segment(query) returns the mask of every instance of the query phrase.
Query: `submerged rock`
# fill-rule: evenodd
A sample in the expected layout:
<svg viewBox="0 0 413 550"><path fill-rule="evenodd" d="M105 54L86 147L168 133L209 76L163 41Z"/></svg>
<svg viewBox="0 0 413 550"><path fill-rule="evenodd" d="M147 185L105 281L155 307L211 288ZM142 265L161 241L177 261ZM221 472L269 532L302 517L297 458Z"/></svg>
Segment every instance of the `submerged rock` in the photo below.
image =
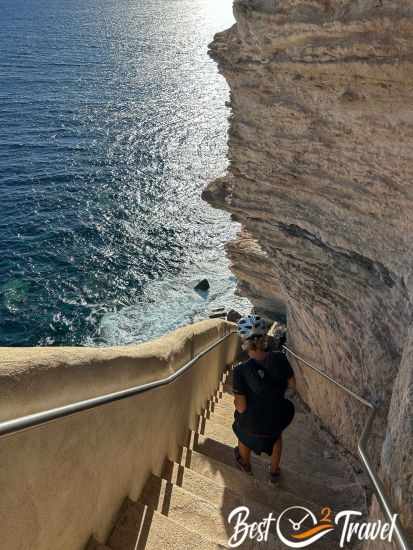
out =
<svg viewBox="0 0 413 550"><path fill-rule="evenodd" d="M212 312L209 314L209 318L213 319L216 318L220 318L224 319L226 318L226 314L225 309L224 311Z"/></svg>
<svg viewBox="0 0 413 550"><path fill-rule="evenodd" d="M3 296L3 304L6 309L11 313L17 313L22 306L27 302L27 295L30 288L30 284L24 280L15 278L17 279L11 279L0 288L0 297Z"/></svg>
<svg viewBox="0 0 413 550"><path fill-rule="evenodd" d="M237 311L233 309L231 309L227 314L227 321L236 323L237 322L241 319L242 315Z"/></svg>
<svg viewBox="0 0 413 550"><path fill-rule="evenodd" d="M214 308L212 309L209 314L209 318L213 319L216 318L220 318L225 319L226 317L226 310L224 306L220 306L222 307Z"/></svg>
<svg viewBox="0 0 413 550"><path fill-rule="evenodd" d="M209 290L210 286L208 279L202 279L194 288L195 290L200 291L205 291Z"/></svg>

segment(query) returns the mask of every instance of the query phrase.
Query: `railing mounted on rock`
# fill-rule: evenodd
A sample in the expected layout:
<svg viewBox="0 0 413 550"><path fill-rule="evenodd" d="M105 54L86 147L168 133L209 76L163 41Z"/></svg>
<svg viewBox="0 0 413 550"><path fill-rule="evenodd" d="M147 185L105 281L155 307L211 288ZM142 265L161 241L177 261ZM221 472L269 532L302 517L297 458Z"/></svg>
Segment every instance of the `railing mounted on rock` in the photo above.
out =
<svg viewBox="0 0 413 550"><path fill-rule="evenodd" d="M376 474L367 456L367 444L378 409L378 404L374 404L360 396L313 365L301 357L284 345L285 351L305 366L311 369L365 406L369 408L370 411L363 430L358 442L358 452L365 470L373 487L374 492L385 516L391 523L395 514L392 510L391 506L385 492L382 482ZM409 543L398 518L397 519L395 529L395 533L399 550L413 550Z"/></svg>

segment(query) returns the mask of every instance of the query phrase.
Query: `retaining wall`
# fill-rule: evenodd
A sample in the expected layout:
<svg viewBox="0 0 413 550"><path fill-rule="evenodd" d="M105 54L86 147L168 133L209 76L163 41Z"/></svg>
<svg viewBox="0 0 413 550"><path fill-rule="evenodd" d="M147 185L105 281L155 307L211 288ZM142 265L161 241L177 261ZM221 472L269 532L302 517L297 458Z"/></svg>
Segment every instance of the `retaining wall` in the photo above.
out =
<svg viewBox="0 0 413 550"><path fill-rule="evenodd" d="M190 428L195 429L198 415L217 386L225 366L234 361L238 351L238 338L234 334L198 361L190 370L171 384L107 405L71 416L25 432L0 439L0 533L1 547L10 550L82 550L92 532L99 541L107 537L120 506L126 496L136 500L150 472L159 474L166 457L174 459ZM0 421L14 418L166 377L234 328L232 324L219 320L211 320L184 327L155 341L135 346L104 348L0 348Z"/></svg>

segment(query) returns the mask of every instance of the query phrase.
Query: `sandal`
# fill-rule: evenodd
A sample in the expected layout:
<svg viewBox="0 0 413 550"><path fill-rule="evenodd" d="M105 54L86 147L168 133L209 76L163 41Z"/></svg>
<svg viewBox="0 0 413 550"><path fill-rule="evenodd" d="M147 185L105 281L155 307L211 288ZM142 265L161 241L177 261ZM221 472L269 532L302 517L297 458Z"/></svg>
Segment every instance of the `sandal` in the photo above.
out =
<svg viewBox="0 0 413 550"><path fill-rule="evenodd" d="M278 469L274 472L270 471L272 470L270 468L269 474L270 480L272 483L276 483L278 482L281 475L281 471L280 468L276 468Z"/></svg>
<svg viewBox="0 0 413 550"><path fill-rule="evenodd" d="M245 464L240 454L238 446L237 446L235 447L234 448L234 453L235 459L240 469L246 473L251 474L252 472L251 465L249 464Z"/></svg>

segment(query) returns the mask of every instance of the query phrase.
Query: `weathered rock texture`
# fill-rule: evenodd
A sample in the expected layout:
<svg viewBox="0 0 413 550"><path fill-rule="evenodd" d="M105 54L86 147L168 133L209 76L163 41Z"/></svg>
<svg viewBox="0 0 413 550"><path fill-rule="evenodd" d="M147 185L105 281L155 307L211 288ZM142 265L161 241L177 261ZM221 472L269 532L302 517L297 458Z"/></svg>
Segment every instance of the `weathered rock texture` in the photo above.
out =
<svg viewBox="0 0 413 550"><path fill-rule="evenodd" d="M289 342L294 349L350 387L370 399L380 399L384 403L371 450L379 463L386 488L407 527L413 525L413 367L412 295L413 291L413 0L306 0L235 1L236 26L216 36L210 50L231 88L232 111L229 134L229 168L227 176L211 184L204 195L211 204L229 211L245 228L237 241L229 244L228 251L241 287L259 305L270 309L282 299L288 308ZM311 407L347 447L354 451L367 411L312 373L298 368L301 392Z"/></svg>

